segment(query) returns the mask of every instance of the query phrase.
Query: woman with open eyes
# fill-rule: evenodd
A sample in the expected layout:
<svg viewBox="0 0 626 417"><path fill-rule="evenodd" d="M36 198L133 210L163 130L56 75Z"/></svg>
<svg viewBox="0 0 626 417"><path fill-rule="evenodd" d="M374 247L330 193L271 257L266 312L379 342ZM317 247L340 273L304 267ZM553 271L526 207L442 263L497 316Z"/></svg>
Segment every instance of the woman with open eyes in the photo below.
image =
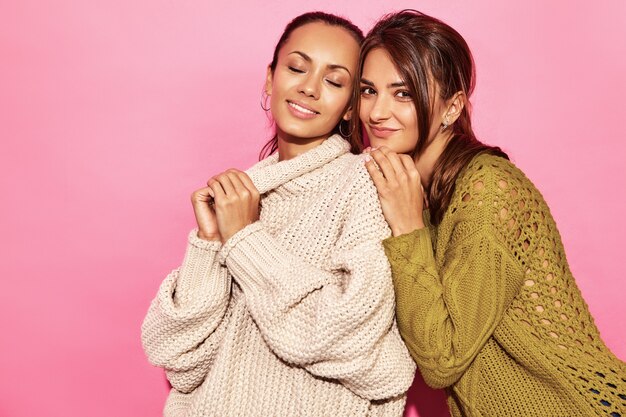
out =
<svg viewBox="0 0 626 417"><path fill-rule="evenodd" d="M271 112L277 134L265 147L266 154L277 151L245 172L232 169L211 178L206 186L193 193L192 202L198 227L190 233L184 262L163 281L142 325L142 343L151 363L164 368L172 387L164 412L165 416L402 416L407 391L413 380L415 366L401 339L394 320L394 295L390 269L381 242L389 233L374 186L363 163L341 133L349 133L350 103L362 33L353 23L335 16L317 12L301 15L288 24L277 45L266 77L264 108Z"/></svg>
<svg viewBox="0 0 626 417"><path fill-rule="evenodd" d="M372 146L366 166L378 190L384 214L394 236L383 242L392 267L399 329L426 382L433 388L445 388L452 416L589 416L626 417L626 365L606 348L570 271L557 227L542 194L499 148L482 144L473 133L468 107L475 80L473 58L463 37L447 24L416 11L404 11L387 16L375 25L362 45L357 75L360 80L354 130L359 142L362 125L366 130Z"/></svg>

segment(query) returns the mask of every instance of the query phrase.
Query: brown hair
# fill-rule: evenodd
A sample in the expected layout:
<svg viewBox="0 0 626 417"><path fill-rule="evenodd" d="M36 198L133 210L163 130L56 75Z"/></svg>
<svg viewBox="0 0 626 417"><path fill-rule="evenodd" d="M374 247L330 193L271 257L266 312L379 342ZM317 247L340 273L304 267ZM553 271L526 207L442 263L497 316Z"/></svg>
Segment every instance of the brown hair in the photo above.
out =
<svg viewBox="0 0 626 417"><path fill-rule="evenodd" d="M427 148L434 104L431 95L437 85L442 100L448 100L461 90L469 100L475 86L475 70L473 58L468 45L460 34L448 25L437 19L414 10L404 10L383 17L366 36L361 48L353 97L353 114L359 116L360 82L364 61L368 53L377 48L383 48L390 56L411 95L417 113L418 135L417 145L411 156L415 159ZM455 186L455 182L462 169L479 153L488 152L508 159L507 155L499 148L485 145L476 138L471 125L470 104L468 99L459 117L449 128L453 135L435 165L432 180L426 191L433 225L439 224L450 202ZM351 140L352 146L363 147L363 133L359 117L353 117L351 122L353 133Z"/></svg>
<svg viewBox="0 0 626 417"><path fill-rule="evenodd" d="M288 40L293 31L300 27L310 23L322 22L332 26L340 27L346 30L352 35L360 46L364 38L363 32L349 20L336 15L318 11L315 12L309 12L298 16L288 23L284 30L282 35L275 47L272 60L269 66L272 73L276 70L279 52L283 46ZM276 151L278 144L276 135L263 146L258 159L262 159ZM340 121L331 133L340 133L339 128ZM355 147L353 151L359 151Z"/></svg>

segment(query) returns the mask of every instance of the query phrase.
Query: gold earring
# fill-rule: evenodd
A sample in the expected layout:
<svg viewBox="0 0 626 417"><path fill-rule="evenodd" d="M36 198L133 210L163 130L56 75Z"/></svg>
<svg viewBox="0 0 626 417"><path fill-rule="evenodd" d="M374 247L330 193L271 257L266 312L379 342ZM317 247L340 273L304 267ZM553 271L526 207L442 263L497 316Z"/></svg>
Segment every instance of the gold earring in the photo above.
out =
<svg viewBox="0 0 626 417"><path fill-rule="evenodd" d="M347 138L351 137L352 131L353 130L349 129L349 133L347 134L343 132L342 127L345 121L350 127L350 122L348 121L342 120L339 124L339 131L341 135Z"/></svg>
<svg viewBox="0 0 626 417"><path fill-rule="evenodd" d="M260 102L261 108L266 112L270 111L271 109L271 108L268 104L269 95L264 91L262 94Z"/></svg>

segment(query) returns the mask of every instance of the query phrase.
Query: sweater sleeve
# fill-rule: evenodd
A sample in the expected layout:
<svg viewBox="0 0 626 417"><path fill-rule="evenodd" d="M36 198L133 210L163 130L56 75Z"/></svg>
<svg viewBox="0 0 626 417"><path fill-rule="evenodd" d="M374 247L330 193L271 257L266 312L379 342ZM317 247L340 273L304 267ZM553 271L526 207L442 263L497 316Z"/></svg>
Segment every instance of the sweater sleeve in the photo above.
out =
<svg viewBox="0 0 626 417"><path fill-rule="evenodd" d="M244 293L248 307L264 338L275 354L289 363L303 367L313 374L325 378L337 380L357 395L372 400L388 399L405 393L412 383L415 367L400 337L394 322L394 302L390 268L380 241L389 234L372 183L366 183L352 199L354 206L345 225L331 270L325 270L301 260L285 249L270 235L260 221L250 225L231 238L222 250L225 263Z"/></svg>
<svg viewBox="0 0 626 417"><path fill-rule="evenodd" d="M144 349L151 363L165 369L168 379L174 388L183 393L193 391L204 379L222 338L224 326L220 326L229 303L231 282L226 269L219 264L217 255L222 243L203 241L197 237L197 231L193 230L189 236L187 249L182 266L169 274L161 285L155 298L152 302L142 325L142 341Z"/></svg>
<svg viewBox="0 0 626 417"><path fill-rule="evenodd" d="M400 332L427 383L434 388L443 388L452 385L460 378L492 334L510 303L519 291L523 281L523 273L518 261L507 247L500 241L494 220L495 205L488 188L473 200L482 202L472 206L471 212L459 213L460 220L454 228L455 243L446 248L437 248L443 251L440 263L436 261L429 229L425 228L384 241L385 250L391 263L397 303L397 318Z"/></svg>

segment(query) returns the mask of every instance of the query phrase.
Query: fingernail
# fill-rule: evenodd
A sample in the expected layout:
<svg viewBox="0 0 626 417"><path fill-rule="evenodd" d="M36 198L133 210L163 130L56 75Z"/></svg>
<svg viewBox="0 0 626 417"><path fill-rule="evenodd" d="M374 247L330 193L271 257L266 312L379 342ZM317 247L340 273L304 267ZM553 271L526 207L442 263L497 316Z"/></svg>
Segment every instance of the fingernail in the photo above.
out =
<svg viewBox="0 0 626 417"><path fill-rule="evenodd" d="M364 160L365 162L369 162L371 159L372 158L368 155L365 155Z"/></svg>

